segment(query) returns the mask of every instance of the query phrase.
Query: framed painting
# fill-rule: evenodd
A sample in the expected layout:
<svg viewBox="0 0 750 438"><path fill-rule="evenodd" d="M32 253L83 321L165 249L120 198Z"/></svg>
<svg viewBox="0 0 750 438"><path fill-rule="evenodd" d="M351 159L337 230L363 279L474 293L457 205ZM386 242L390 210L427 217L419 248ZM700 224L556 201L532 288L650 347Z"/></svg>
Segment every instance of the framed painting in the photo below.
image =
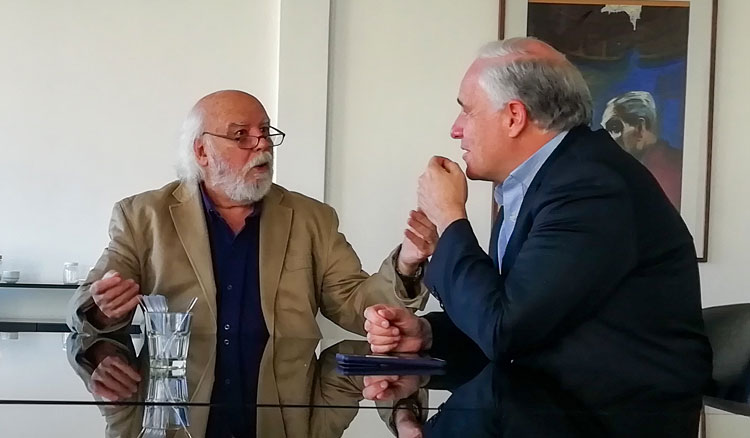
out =
<svg viewBox="0 0 750 438"><path fill-rule="evenodd" d="M534 36L550 44L565 54L582 72L591 90L594 103L592 127L606 129L622 148L629 152L651 171L669 199L680 212L694 238L699 261L707 261L714 72L717 0L614 0L500 0L500 39L521 36Z"/></svg>

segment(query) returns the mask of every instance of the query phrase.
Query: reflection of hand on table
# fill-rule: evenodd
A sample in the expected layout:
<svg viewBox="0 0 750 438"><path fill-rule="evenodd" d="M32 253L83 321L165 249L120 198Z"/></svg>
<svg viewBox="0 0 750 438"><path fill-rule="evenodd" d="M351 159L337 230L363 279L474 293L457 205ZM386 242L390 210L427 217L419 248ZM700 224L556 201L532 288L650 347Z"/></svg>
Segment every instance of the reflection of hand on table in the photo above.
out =
<svg viewBox="0 0 750 438"><path fill-rule="evenodd" d="M392 431L400 438L419 438L423 437L421 422L424 418L421 406L425 404L426 400L419 396L419 389L422 383L420 376L408 375L404 376L370 376L364 377L364 387L363 394L364 398L378 402L395 402L388 407L389 413L381 413L381 417L386 421Z"/></svg>
<svg viewBox="0 0 750 438"><path fill-rule="evenodd" d="M377 401L396 400L405 398L417 392L420 386L420 380L419 376L368 376L363 379L365 387L362 393L364 398Z"/></svg>
<svg viewBox="0 0 750 438"><path fill-rule="evenodd" d="M117 347L108 342L99 342L91 348L89 355L97 366L92 374L89 384L89 389L93 394L111 401L120 401L130 398L137 392L141 377L138 371L128 363L127 359Z"/></svg>

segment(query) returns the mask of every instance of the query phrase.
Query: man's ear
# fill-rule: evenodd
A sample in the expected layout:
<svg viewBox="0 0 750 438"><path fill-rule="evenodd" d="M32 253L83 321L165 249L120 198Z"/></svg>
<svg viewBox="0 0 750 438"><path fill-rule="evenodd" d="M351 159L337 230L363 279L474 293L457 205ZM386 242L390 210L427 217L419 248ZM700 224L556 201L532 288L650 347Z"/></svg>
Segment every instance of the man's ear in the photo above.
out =
<svg viewBox="0 0 750 438"><path fill-rule="evenodd" d="M506 104L505 111L507 115L506 124L507 122L508 133L510 137L515 138L521 134L528 124L529 120L527 109L523 103L517 100L512 100Z"/></svg>
<svg viewBox="0 0 750 438"><path fill-rule="evenodd" d="M206 148L206 144L200 139L196 139L193 144L193 151L195 155L196 162L202 167L208 166L208 160Z"/></svg>

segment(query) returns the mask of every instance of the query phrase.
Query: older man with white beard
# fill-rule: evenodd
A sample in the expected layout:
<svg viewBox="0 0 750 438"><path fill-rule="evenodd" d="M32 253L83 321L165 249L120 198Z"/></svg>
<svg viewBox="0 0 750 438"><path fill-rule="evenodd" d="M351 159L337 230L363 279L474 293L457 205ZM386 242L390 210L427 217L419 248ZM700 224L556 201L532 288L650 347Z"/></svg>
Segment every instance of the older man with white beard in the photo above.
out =
<svg viewBox="0 0 750 438"><path fill-rule="evenodd" d="M331 207L272 183L273 147L281 144L285 134L270 125L270 120L261 102L245 92L229 90L209 94L196 103L184 123L181 144L180 179L159 189L129 197L115 204L109 230L111 241L87 279L71 300L69 325L76 331L96 333L118 331L130 325L140 294L161 294L167 296L171 309L184 309L194 296L199 298L193 312L193 331L223 335L226 346L234 336L285 336L307 338L321 336L315 318L318 311L347 330L363 334L364 308L382 302L418 308L426 298L427 292L420 280L421 265L432 252L437 239L436 228L418 211L411 212L402 244L387 257L378 273L371 276L362 270L360 260L339 230L337 215Z"/></svg>

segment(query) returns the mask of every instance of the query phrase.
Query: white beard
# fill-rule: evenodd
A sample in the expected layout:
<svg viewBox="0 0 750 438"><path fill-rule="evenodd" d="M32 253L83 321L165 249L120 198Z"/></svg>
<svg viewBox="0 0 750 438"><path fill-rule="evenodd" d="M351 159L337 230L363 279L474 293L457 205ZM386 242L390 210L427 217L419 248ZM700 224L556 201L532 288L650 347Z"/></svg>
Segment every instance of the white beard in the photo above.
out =
<svg viewBox="0 0 750 438"><path fill-rule="evenodd" d="M252 204L262 199L268 192L272 186L273 166L273 155L269 152L265 152L253 158L238 172L234 172L221 160L209 159L208 171L211 176L211 181L216 189L221 190L227 197L233 201L244 204ZM263 164L268 164L269 171L257 180L253 181L248 181L248 176L253 167Z"/></svg>

